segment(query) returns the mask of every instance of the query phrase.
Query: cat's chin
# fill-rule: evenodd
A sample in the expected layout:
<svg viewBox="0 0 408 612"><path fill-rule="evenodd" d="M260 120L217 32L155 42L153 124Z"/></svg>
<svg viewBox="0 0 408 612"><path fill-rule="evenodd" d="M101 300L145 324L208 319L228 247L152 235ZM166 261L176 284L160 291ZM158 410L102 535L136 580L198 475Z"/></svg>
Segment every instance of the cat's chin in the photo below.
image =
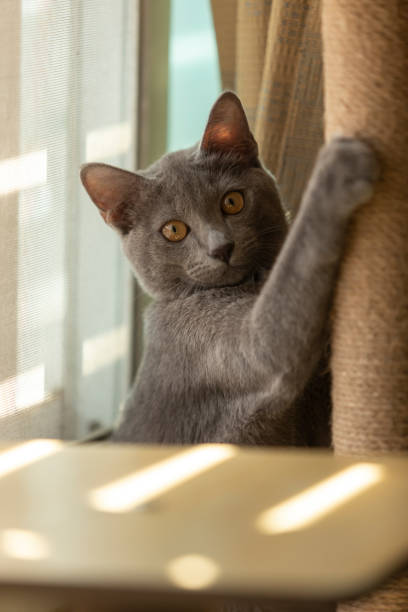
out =
<svg viewBox="0 0 408 612"><path fill-rule="evenodd" d="M189 285L193 288L198 290L213 289L219 289L231 287L237 287L249 284L258 283L263 276L261 272L257 271L238 271L236 269L235 273L224 274L224 275L217 279L213 277L205 280L189 279Z"/></svg>
<svg viewBox="0 0 408 612"><path fill-rule="evenodd" d="M219 285L214 285L214 287L221 288L236 287L240 287L246 285L257 285L265 280L265 276L262 271L253 271L248 273L240 280L236 282L225 283L225 282Z"/></svg>

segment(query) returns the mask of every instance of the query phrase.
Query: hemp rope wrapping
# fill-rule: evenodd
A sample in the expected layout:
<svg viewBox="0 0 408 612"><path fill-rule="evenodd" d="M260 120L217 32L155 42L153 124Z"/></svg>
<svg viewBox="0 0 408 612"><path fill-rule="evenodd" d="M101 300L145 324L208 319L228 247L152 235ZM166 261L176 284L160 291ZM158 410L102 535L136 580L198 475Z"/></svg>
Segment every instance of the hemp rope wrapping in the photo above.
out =
<svg viewBox="0 0 408 612"><path fill-rule="evenodd" d="M372 144L379 155L382 167L382 176L372 201L358 212L350 227L347 247L338 282L333 313L332 367L333 375L333 440L335 451L342 454L365 454L408 450L408 106L408 0L323 0L322 29L324 56L326 140L336 133L359 136ZM408 574L404 573L391 581L383 588L357 601L340 604L339 611L408 612Z"/></svg>

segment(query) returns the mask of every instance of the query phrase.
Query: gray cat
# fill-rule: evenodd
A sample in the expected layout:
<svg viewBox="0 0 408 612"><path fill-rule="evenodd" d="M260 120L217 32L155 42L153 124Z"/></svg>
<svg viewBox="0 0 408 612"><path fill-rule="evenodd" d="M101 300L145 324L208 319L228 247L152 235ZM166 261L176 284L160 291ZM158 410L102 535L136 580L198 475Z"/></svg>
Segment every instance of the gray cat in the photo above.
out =
<svg viewBox="0 0 408 612"><path fill-rule="evenodd" d="M225 92L213 107L200 145L166 155L147 169L136 174L103 164L89 163L81 171L82 182L107 223L117 230L139 282L154 299L146 314L146 346L143 361L112 439L120 441L166 443L226 442L244 444L330 446L330 383L327 365L328 314L350 215L370 197L378 168L370 148L355 139L336 138L322 149L299 210L290 230L274 178L262 165L240 101L234 93Z"/></svg>

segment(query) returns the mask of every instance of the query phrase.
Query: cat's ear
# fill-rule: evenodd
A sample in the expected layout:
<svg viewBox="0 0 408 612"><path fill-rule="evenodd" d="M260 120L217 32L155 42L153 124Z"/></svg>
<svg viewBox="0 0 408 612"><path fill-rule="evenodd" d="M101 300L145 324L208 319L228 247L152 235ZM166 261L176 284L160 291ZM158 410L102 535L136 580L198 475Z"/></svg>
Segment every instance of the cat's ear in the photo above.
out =
<svg viewBox="0 0 408 612"><path fill-rule="evenodd" d="M142 186L141 183L146 180L142 177L135 174L106 164L98 163L90 163L84 165L81 169L80 176L83 184L89 195L98 208L101 215L107 224L114 226L123 233L127 233L131 228L131 221L129 213L130 203Z"/></svg>
<svg viewBox="0 0 408 612"><path fill-rule="evenodd" d="M244 110L238 97L233 92L225 92L217 100L211 110L206 128L199 148L204 152L228 153L233 155L243 162L250 164L257 162L258 158L258 149L257 144L250 130Z"/></svg>

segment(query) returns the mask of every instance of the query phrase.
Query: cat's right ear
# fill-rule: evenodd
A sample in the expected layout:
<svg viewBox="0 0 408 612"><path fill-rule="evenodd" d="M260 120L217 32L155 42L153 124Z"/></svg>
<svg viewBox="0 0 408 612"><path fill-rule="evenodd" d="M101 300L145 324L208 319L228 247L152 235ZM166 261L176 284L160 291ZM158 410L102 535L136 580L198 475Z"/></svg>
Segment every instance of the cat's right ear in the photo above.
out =
<svg viewBox="0 0 408 612"><path fill-rule="evenodd" d="M98 208L101 215L106 223L118 229L123 233L129 232L132 225L132 221L130 213L130 205L135 196L142 186L141 183L145 181L143 177L127 171L102 163L90 163L82 166L80 174L81 180L84 186L92 200Z"/></svg>
<svg viewBox="0 0 408 612"><path fill-rule="evenodd" d="M210 114L200 146L201 151L207 153L230 154L242 163L259 165L258 158L258 149L257 144L250 130L244 110L238 96L232 92L223 92L211 109Z"/></svg>

